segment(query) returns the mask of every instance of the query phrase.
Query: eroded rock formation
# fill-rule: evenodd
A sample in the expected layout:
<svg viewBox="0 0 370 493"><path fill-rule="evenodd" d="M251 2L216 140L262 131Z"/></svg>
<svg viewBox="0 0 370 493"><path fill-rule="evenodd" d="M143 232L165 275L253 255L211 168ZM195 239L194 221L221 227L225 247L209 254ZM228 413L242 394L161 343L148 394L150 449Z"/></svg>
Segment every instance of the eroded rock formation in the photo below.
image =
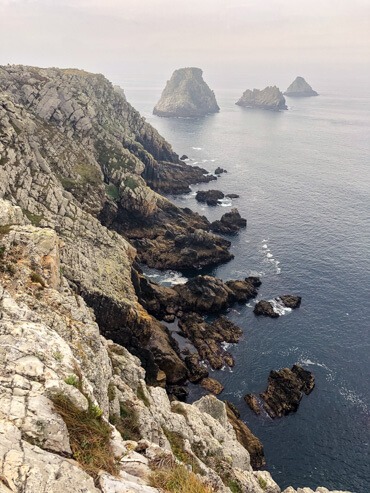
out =
<svg viewBox="0 0 370 493"><path fill-rule="evenodd" d="M276 111L283 110L287 109L285 98L277 86L269 86L262 90L255 89L251 90L247 89L236 103L238 105L243 107L264 109Z"/></svg>
<svg viewBox="0 0 370 493"><path fill-rule="evenodd" d="M219 108L214 94L203 79L202 74L202 69L191 67L189 68L183 68L175 70L162 93L161 97L153 110L153 114L164 117L197 117L218 112Z"/></svg>
<svg viewBox="0 0 370 493"><path fill-rule="evenodd" d="M318 93L312 89L312 87L307 83L303 77L298 76L292 83L284 93L284 95L291 97L307 97L318 96Z"/></svg>

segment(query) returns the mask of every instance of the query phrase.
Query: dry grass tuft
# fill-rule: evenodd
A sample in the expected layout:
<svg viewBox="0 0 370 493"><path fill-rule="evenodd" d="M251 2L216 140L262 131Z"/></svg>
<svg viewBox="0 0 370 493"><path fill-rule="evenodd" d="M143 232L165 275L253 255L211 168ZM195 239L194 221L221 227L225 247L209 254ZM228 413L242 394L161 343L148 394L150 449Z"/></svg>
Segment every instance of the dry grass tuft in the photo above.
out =
<svg viewBox="0 0 370 493"><path fill-rule="evenodd" d="M53 401L56 412L62 417L68 429L73 457L83 468L87 473L95 478L100 470L104 470L113 475L118 474L118 467L112 451L110 443L111 433L111 428L107 422L103 420L101 411L98 407L90 403L87 411L82 411L75 406L66 396L60 394L53 397Z"/></svg>
<svg viewBox="0 0 370 493"><path fill-rule="evenodd" d="M164 468L153 471L150 478L152 486L161 489L166 493L212 493L213 489L202 482L200 480L195 474L191 472L183 465L176 465L168 469Z"/></svg>

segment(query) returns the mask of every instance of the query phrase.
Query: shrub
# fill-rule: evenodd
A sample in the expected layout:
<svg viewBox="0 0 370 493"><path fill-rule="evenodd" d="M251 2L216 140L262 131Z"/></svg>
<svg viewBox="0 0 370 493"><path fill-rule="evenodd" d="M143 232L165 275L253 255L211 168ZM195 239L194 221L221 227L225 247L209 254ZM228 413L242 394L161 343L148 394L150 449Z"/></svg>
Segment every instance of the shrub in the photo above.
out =
<svg viewBox="0 0 370 493"><path fill-rule="evenodd" d="M108 184L110 185L105 185L106 190L106 194L112 199L117 202L119 200L120 196L119 190L118 187L113 184Z"/></svg>
<svg viewBox="0 0 370 493"><path fill-rule="evenodd" d="M263 477L259 476L258 479L259 484L262 489L265 490L267 486L267 482Z"/></svg>
<svg viewBox="0 0 370 493"><path fill-rule="evenodd" d="M83 411L76 407L64 394L59 394L53 397L54 408L64 421L68 429L73 457L82 467L87 473L96 478L100 470L104 470L113 475L118 474L118 467L111 448L110 441L112 431L110 425L102 419L102 413L99 407L89 403L89 407L87 411Z"/></svg>
<svg viewBox="0 0 370 493"><path fill-rule="evenodd" d="M77 376L73 374L65 378L64 382L69 385L73 386L79 389L80 389L80 382Z"/></svg>

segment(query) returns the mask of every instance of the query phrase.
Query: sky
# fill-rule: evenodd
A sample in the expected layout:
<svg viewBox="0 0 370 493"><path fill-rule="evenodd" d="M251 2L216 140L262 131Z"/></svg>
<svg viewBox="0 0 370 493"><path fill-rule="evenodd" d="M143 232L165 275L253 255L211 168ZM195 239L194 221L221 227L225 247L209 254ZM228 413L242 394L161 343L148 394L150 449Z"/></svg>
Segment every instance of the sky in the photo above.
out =
<svg viewBox="0 0 370 493"><path fill-rule="evenodd" d="M215 87L258 86L277 83L288 84L297 75L303 75L314 83L330 83L339 78L348 83L357 80L370 85L370 0L141 0L0 0L0 64L15 63L41 66L78 67L89 71L103 73L115 83L160 85L168 79L174 69L186 66L197 66L204 70L205 77Z"/></svg>

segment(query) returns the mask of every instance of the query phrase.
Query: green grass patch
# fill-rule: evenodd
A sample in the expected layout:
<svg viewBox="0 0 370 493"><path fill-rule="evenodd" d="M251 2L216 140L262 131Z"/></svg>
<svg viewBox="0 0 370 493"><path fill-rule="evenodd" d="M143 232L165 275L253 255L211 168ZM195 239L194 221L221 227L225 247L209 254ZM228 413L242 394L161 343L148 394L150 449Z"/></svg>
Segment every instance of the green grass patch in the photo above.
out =
<svg viewBox="0 0 370 493"><path fill-rule="evenodd" d="M120 416L110 416L110 421L117 429L121 435L124 440L130 440L139 441L142 437L140 431L140 424L138 415L132 404L128 402L120 402Z"/></svg>
<svg viewBox="0 0 370 493"><path fill-rule="evenodd" d="M42 215L34 214L27 210L22 209L24 210L23 211L24 215L28 218L32 225L38 227L43 219L44 219L44 216Z"/></svg>
<svg viewBox="0 0 370 493"><path fill-rule="evenodd" d="M116 202L120 199L120 195L118 187L113 184L108 184L110 185L105 185L106 193L110 198Z"/></svg>
<svg viewBox="0 0 370 493"><path fill-rule="evenodd" d="M167 493L212 493L213 489L203 483L194 473L189 471L184 465L174 465L173 467L167 468L161 468L153 471L150 477L150 485Z"/></svg>

